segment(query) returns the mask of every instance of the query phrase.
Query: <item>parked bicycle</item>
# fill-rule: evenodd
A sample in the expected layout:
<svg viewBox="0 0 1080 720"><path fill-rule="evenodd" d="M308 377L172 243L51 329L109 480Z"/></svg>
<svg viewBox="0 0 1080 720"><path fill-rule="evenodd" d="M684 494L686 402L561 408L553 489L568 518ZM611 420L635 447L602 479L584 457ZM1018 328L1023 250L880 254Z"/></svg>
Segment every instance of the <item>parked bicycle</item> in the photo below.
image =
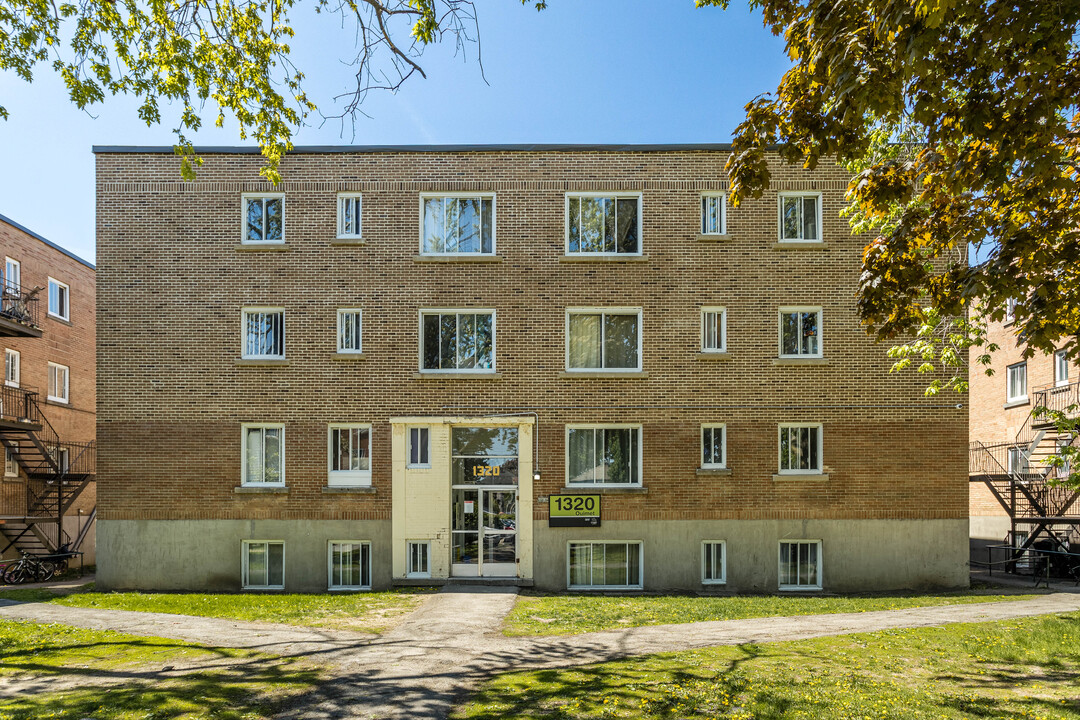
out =
<svg viewBox="0 0 1080 720"><path fill-rule="evenodd" d="M31 582L45 582L52 578L57 570L56 565L53 561L40 559L24 553L21 558L3 568L2 581L7 584L13 585Z"/></svg>

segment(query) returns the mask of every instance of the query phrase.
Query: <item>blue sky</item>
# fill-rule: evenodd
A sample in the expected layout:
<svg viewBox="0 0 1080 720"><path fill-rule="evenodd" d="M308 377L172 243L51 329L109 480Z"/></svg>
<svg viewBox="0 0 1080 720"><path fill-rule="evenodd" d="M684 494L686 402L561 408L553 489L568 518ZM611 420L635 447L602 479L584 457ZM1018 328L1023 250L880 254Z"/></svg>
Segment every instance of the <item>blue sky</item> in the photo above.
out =
<svg viewBox="0 0 1080 720"><path fill-rule="evenodd" d="M295 136L295 144L528 143L532 142L637 143L726 142L741 119L746 101L775 88L788 63L782 41L763 28L760 16L735 2L728 11L695 8L692 0L551 0L543 13L512 0L477 0L486 84L471 47L455 58L453 44L428 48L423 57L427 80L415 76L400 92L371 94L354 126L313 117ZM61 82L43 65L31 85L10 74L0 74L0 101L12 115L0 125L0 150L4 161L0 181L0 213L88 259L94 260L94 180L93 145L172 145L171 116L163 109L164 125L148 127L137 119L133 100L113 97L92 110L94 117L74 109ZM332 97L348 89L353 71L341 62L353 51L352 35L335 16L317 16L306 7L294 11L294 59L307 76L307 94L326 112L333 111ZM226 120L225 128L202 130L193 138L198 145L240 145L236 125ZM216 107L208 107L204 116L211 126Z"/></svg>

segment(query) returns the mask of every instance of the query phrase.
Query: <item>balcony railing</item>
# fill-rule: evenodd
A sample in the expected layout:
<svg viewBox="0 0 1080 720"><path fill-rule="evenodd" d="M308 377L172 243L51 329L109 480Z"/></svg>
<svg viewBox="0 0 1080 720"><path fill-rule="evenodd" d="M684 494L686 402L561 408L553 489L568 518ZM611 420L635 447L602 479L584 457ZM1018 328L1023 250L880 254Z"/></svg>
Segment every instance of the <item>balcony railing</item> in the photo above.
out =
<svg viewBox="0 0 1080 720"><path fill-rule="evenodd" d="M0 293L0 318L5 319L35 328L40 328L40 305L37 295L40 291L40 287L29 291L25 291L19 287L5 286Z"/></svg>
<svg viewBox="0 0 1080 720"><path fill-rule="evenodd" d="M1080 380L1064 385L1044 388L1034 391L1034 402L1036 407L1045 407L1049 410L1066 413L1074 416L1078 414L1075 406L1080 405Z"/></svg>

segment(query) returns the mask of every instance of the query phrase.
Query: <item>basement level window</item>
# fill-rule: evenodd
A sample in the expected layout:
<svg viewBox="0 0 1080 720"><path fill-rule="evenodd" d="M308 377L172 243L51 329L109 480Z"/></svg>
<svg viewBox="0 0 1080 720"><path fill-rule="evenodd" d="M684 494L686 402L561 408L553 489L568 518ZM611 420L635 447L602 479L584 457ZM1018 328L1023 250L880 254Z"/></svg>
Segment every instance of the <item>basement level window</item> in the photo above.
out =
<svg viewBox="0 0 1080 720"><path fill-rule="evenodd" d="M408 541L407 546L407 578L431 578L430 561L430 541Z"/></svg>
<svg viewBox="0 0 1080 720"><path fill-rule="evenodd" d="M283 541L242 541L242 584L244 589L284 589L284 558Z"/></svg>
<svg viewBox="0 0 1080 720"><path fill-rule="evenodd" d="M371 551L369 542L351 541L330 541L328 552L328 590L367 590L371 588Z"/></svg>
<svg viewBox="0 0 1080 720"><path fill-rule="evenodd" d="M702 584L726 584L726 541L703 541L702 546Z"/></svg>
<svg viewBox="0 0 1080 720"><path fill-rule="evenodd" d="M822 590L821 573L822 567L821 540L803 540L789 541L785 540L779 543L779 590Z"/></svg>
<svg viewBox="0 0 1080 720"><path fill-rule="evenodd" d="M283 194L256 195L246 194L241 197L244 210L242 244L279 244L284 243Z"/></svg>
<svg viewBox="0 0 1080 720"><path fill-rule="evenodd" d="M639 589L643 587L642 554L642 542L621 542L569 542L568 547L568 589Z"/></svg>

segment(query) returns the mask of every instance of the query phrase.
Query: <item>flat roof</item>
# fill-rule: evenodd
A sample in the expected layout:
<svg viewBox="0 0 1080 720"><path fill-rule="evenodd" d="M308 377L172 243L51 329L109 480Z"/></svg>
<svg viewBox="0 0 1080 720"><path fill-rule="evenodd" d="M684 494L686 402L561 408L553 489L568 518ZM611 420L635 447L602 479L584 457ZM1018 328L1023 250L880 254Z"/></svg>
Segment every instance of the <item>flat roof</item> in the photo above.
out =
<svg viewBox="0 0 1080 720"><path fill-rule="evenodd" d="M408 144L398 145L325 145L297 146L288 153L297 154L353 153L412 153L435 152L585 152L589 151L616 152L714 151L731 151L733 146L729 143L643 144L572 144L443 144L421 145ZM155 154L175 154L174 146L146 146L94 145L92 151L97 154L132 153ZM258 146L196 146L193 151L197 154L261 154Z"/></svg>
<svg viewBox="0 0 1080 720"><path fill-rule="evenodd" d="M70 251L51 241L0 213L0 220L31 236L95 271L96 271L95 265L76 255Z"/></svg>

